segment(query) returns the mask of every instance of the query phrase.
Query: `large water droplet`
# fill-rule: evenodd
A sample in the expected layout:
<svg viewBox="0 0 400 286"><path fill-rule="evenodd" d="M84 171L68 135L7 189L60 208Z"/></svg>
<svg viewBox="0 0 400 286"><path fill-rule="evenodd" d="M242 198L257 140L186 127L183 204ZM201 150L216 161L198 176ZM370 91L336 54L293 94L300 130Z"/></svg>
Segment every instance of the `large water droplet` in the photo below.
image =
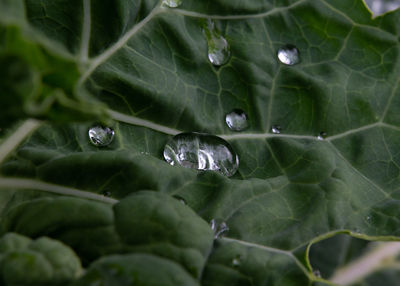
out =
<svg viewBox="0 0 400 286"><path fill-rule="evenodd" d="M212 219L210 222L211 229L213 230L215 238L219 238L223 237L228 233L229 229L229 228L225 222L216 219Z"/></svg>
<svg viewBox="0 0 400 286"><path fill-rule="evenodd" d="M221 138L213 135L198 133L182 133L175 136L165 145L164 152L164 158L169 164L174 165L178 164L184 167L200 170L214 170L219 172L228 177L235 174L239 165L239 160L237 155L234 151L230 144Z"/></svg>
<svg viewBox="0 0 400 286"><path fill-rule="evenodd" d="M113 141L115 133L114 130L108 127L105 127L97 125L92 127L91 127L88 132L89 138L91 143L96 146L99 147L107 146L108 145Z"/></svg>
<svg viewBox="0 0 400 286"><path fill-rule="evenodd" d="M273 125L271 129L272 133L276 134L280 134L281 132L281 127L278 125Z"/></svg>
<svg viewBox="0 0 400 286"><path fill-rule="evenodd" d="M163 6L164 5L171 8L175 8L181 5L182 1L180 0L163 0L162 4L163 2Z"/></svg>
<svg viewBox="0 0 400 286"><path fill-rule="evenodd" d="M247 116L245 112L241 110L237 109L236 109L226 115L225 120L227 125L231 130L236 131L241 131L247 128L248 126Z"/></svg>
<svg viewBox="0 0 400 286"><path fill-rule="evenodd" d="M291 45L286 45L278 49L277 56L279 57L278 58L283 64L290 65L294 65L299 63L300 61L300 57L298 49L295 46Z"/></svg>
<svg viewBox="0 0 400 286"><path fill-rule="evenodd" d="M230 55L230 48L229 44L226 39L222 36L215 26L215 24L210 18L203 24L203 30L208 42L208 58L211 63L216 66L220 66L225 64L229 61Z"/></svg>

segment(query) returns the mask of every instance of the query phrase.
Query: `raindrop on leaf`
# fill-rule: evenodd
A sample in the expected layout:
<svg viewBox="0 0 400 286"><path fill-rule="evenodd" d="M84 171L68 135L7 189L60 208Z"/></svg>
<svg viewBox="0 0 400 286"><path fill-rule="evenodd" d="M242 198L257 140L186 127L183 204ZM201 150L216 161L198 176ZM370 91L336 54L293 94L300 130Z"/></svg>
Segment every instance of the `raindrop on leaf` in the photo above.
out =
<svg viewBox="0 0 400 286"><path fill-rule="evenodd" d="M178 200L178 201L184 205L186 205L187 204L185 200L185 199L180 196L176 195L173 195L174 198Z"/></svg>
<svg viewBox="0 0 400 286"><path fill-rule="evenodd" d="M321 278L322 277L320 271L321 270L315 269L313 271L314 276L318 277L316 278Z"/></svg>
<svg viewBox="0 0 400 286"><path fill-rule="evenodd" d="M277 56L281 63L288 65L294 65L299 63L300 61L300 57L298 49L293 45L286 45L278 49Z"/></svg>
<svg viewBox="0 0 400 286"><path fill-rule="evenodd" d="M113 141L115 133L114 130L109 127L105 127L98 125L91 127L88 132L89 137L90 141L94 146L101 147L107 146Z"/></svg>
<svg viewBox="0 0 400 286"><path fill-rule="evenodd" d="M180 0L163 0L162 4L170 8L175 8L179 7L182 3L182 1Z"/></svg>
<svg viewBox="0 0 400 286"><path fill-rule="evenodd" d="M225 120L227 125L231 130L236 131L241 131L247 128L248 126L247 116L246 113L242 110L238 109L234 109L233 111L227 114L226 113Z"/></svg>
<svg viewBox="0 0 400 286"><path fill-rule="evenodd" d="M213 230L215 239L223 237L228 233L229 229L229 228L225 222L217 220L218 219L212 219L210 223L211 229Z"/></svg>
<svg viewBox="0 0 400 286"><path fill-rule="evenodd" d="M324 140L326 138L327 134L327 133L322 131L322 133L321 131L317 137L318 140Z"/></svg>
<svg viewBox="0 0 400 286"><path fill-rule="evenodd" d="M271 129L272 133L276 134L280 134L281 132L281 127L278 125L273 125Z"/></svg>
<svg viewBox="0 0 400 286"><path fill-rule="evenodd" d="M215 66L220 66L225 64L229 61L231 53L230 52L230 47L228 42L220 33L216 28L213 20L209 19L203 24L203 30L205 35L207 39L208 47L208 58L211 63Z"/></svg>
<svg viewBox="0 0 400 286"><path fill-rule="evenodd" d="M217 171L222 174L229 177L235 174L239 166L239 158L229 143L222 138L212 135L192 132L194 133L181 133L173 137L164 147L164 159L171 165L177 165L198 170L210 170Z"/></svg>

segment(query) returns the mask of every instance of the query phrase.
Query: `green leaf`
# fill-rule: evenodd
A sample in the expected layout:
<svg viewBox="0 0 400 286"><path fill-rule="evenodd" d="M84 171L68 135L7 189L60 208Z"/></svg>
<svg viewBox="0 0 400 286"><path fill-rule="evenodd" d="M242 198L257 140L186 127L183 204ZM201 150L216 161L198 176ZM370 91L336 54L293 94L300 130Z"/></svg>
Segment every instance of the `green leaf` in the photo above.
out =
<svg viewBox="0 0 400 286"><path fill-rule="evenodd" d="M399 212L400 80L400 11L395 11L373 19L363 1L317 0L244 1L236 0L200 1L186 0L176 9L168 8L159 1L106 1L101 5L90 0L22 1L0 0L0 61L9 63L0 82L10 94L0 100L10 113L3 117L20 119L28 113L64 124L31 124L27 121L9 133L0 143L0 187L6 194L1 197L3 231L18 231L30 236L50 235L72 246L87 264L104 255L138 251L173 261L204 285L216 285L227 281L234 285L325 285L331 282L313 275L306 247L338 232L372 240L399 240ZM202 132L217 135L231 144L240 160L238 172L229 179L216 172L195 170L167 164L163 159L163 147L175 135L182 132ZM106 123L115 130L115 139L110 145L101 148L89 144L88 131L104 112L115 121ZM226 38L231 56L226 64L218 68L208 61L208 46L214 38ZM225 115L235 109L241 109L247 114L249 127L241 132L234 132L225 125ZM203 220L225 222L229 229L225 237L218 237L209 258L210 232ZM300 59L297 65L285 65L278 60L277 51L286 44L298 48ZM168 199L166 195L182 197L199 217ZM214 22L213 38L202 30L207 18ZM139 193L133 197L124 198L142 190L158 191L160 196ZM39 101L39 112L20 108ZM243 256L243 264L238 268L231 266L237 255ZM91 117L91 122L75 124L70 122ZM121 198L122 202L113 208L103 203L114 203ZM272 132L272 126L281 126L281 134ZM194 251L181 248L190 242ZM131 226L142 232L127 231ZM54 215L48 217L42 207ZM76 210L67 218L67 210ZM34 96L28 92L38 89ZM176 227L179 221L185 228Z"/></svg>
<svg viewBox="0 0 400 286"><path fill-rule="evenodd" d="M177 264L165 259L150 255L142 254L134 254L132 255L123 255L107 256L93 263L84 276L75 283L71 284L74 286L99 285L110 286L114 285L129 286L139 285L148 286L156 286L161 284L167 286L194 286L200 284Z"/></svg>
<svg viewBox="0 0 400 286"><path fill-rule="evenodd" d="M367 241L342 234L340 234L317 243L311 246L310 253L310 261L315 272L326 278L335 282L339 285L351 285L355 286L368 285L397 285L399 274L399 256L400 244L397 242L387 243Z"/></svg>
<svg viewBox="0 0 400 286"><path fill-rule="evenodd" d="M76 278L81 274L82 270L79 259L70 248L55 240L45 237L40 238L34 241L26 237L12 233L8 233L0 239L0 279L3 285L63 285Z"/></svg>

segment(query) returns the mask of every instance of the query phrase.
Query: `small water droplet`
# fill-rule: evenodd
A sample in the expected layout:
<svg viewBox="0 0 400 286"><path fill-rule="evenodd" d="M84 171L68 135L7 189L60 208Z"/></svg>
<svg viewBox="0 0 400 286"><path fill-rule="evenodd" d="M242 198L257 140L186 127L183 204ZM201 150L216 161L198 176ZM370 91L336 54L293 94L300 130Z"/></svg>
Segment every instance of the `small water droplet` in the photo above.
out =
<svg viewBox="0 0 400 286"><path fill-rule="evenodd" d="M88 132L89 138L91 143L96 146L99 147L103 147L108 145L113 141L115 133L114 130L108 127L105 127L97 125L92 127L91 127Z"/></svg>
<svg viewBox="0 0 400 286"><path fill-rule="evenodd" d="M182 2L181 0L163 0L162 4L170 8L175 8L180 6Z"/></svg>
<svg viewBox="0 0 400 286"><path fill-rule="evenodd" d="M163 154L166 161L171 165L175 165L176 164L188 168L200 170L212 170L217 171L228 177L235 174L239 166L239 158L229 143L221 138L213 135L191 132L193 133L181 133L175 136L165 145Z"/></svg>
<svg viewBox="0 0 400 286"><path fill-rule="evenodd" d="M246 113L242 110L238 109L234 109L233 111L227 114L226 113L225 120L227 125L231 130L236 131L241 131L247 128L248 126L247 116Z"/></svg>
<svg viewBox="0 0 400 286"><path fill-rule="evenodd" d="M215 22L209 19L203 24L203 30L208 42L208 58L211 63L216 66L220 66L225 64L229 61L230 55L230 47L228 42L220 33L215 26Z"/></svg>
<svg viewBox="0 0 400 286"><path fill-rule="evenodd" d="M281 127L278 125L273 125L271 129L272 131L272 133L276 134L280 134L281 132Z"/></svg>
<svg viewBox="0 0 400 286"><path fill-rule="evenodd" d="M173 195L173 197L179 201L181 203L185 205L187 204L184 198L180 196L176 195Z"/></svg>
<svg viewBox="0 0 400 286"><path fill-rule="evenodd" d="M210 223L211 229L213 230L215 239L223 237L228 233L229 229L229 228L225 222L216 219L212 219Z"/></svg>
<svg viewBox="0 0 400 286"><path fill-rule="evenodd" d="M241 263L241 258L242 257L239 256L235 257L232 261L232 265L235 267L239 267Z"/></svg>
<svg viewBox="0 0 400 286"><path fill-rule="evenodd" d="M290 65L294 65L299 63L300 62L300 58L298 49L293 45L289 45L291 44L287 45L286 45L280 48L279 49L277 53L278 58L283 64Z"/></svg>
<svg viewBox="0 0 400 286"><path fill-rule="evenodd" d="M313 271L314 276L316 276L318 278L322 278L320 271L321 270L315 269Z"/></svg>
<svg viewBox="0 0 400 286"><path fill-rule="evenodd" d="M318 140L324 140L326 138L327 134L327 133L322 131L322 133L321 131L317 137Z"/></svg>

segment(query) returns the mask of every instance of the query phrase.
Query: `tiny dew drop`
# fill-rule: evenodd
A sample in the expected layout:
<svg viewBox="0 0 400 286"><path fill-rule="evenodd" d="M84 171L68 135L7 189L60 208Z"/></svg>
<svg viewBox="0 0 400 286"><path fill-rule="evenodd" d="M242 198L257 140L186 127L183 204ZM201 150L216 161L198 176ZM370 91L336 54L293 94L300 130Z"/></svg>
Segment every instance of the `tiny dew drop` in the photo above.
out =
<svg viewBox="0 0 400 286"><path fill-rule="evenodd" d="M327 133L322 131L322 133L321 131L317 137L318 140L324 140L326 138L327 134Z"/></svg>
<svg viewBox="0 0 400 286"><path fill-rule="evenodd" d="M185 199L180 196L176 195L173 195L174 198L178 200L178 201L184 205L186 205L187 204L185 200Z"/></svg>
<svg viewBox="0 0 400 286"><path fill-rule="evenodd" d="M211 229L213 230L215 239L223 237L228 233L229 229L229 228L225 222L217 220L218 219L212 219L210 223Z"/></svg>
<svg viewBox="0 0 400 286"><path fill-rule="evenodd" d="M200 170L210 170L217 171L222 174L229 177L235 174L239 166L239 158L229 143L221 138L213 135L191 132L193 133L181 133L173 137L164 147L164 159L171 165L179 165L188 168Z"/></svg>
<svg viewBox="0 0 400 286"><path fill-rule="evenodd" d="M281 127L278 125L273 125L271 129L272 133L276 134L280 134L281 132Z"/></svg>
<svg viewBox="0 0 400 286"><path fill-rule="evenodd" d="M113 141L115 133L113 129L109 127L105 127L98 125L91 127L88 132L89 138L91 143L95 146L99 147L103 147L108 145Z"/></svg>
<svg viewBox="0 0 400 286"><path fill-rule="evenodd" d="M162 4L170 8L175 8L180 6L182 2L181 0L163 0Z"/></svg>
<svg viewBox="0 0 400 286"><path fill-rule="evenodd" d="M238 109L234 109L233 111L227 114L226 113L225 120L227 125L231 130L236 131L241 131L247 128L248 126L247 116L245 112L242 110Z"/></svg>
<svg viewBox="0 0 400 286"><path fill-rule="evenodd" d="M239 256L235 257L232 261L232 265L235 267L239 267L241 263L241 258L242 257Z"/></svg>
<svg viewBox="0 0 400 286"><path fill-rule="evenodd" d="M314 276L318 277L316 278L321 278L322 277L320 271L321 270L315 269L313 271Z"/></svg>
<svg viewBox="0 0 400 286"><path fill-rule="evenodd" d="M288 65L294 65L299 63L300 61L300 57L298 49L293 45L288 44L278 49L277 56L281 63Z"/></svg>
<svg viewBox="0 0 400 286"><path fill-rule="evenodd" d="M208 58L211 63L215 66L220 66L225 64L229 61L231 53L230 52L230 47L228 42L220 33L216 28L214 23L210 18L203 24L203 30L205 35L207 39L208 47Z"/></svg>

